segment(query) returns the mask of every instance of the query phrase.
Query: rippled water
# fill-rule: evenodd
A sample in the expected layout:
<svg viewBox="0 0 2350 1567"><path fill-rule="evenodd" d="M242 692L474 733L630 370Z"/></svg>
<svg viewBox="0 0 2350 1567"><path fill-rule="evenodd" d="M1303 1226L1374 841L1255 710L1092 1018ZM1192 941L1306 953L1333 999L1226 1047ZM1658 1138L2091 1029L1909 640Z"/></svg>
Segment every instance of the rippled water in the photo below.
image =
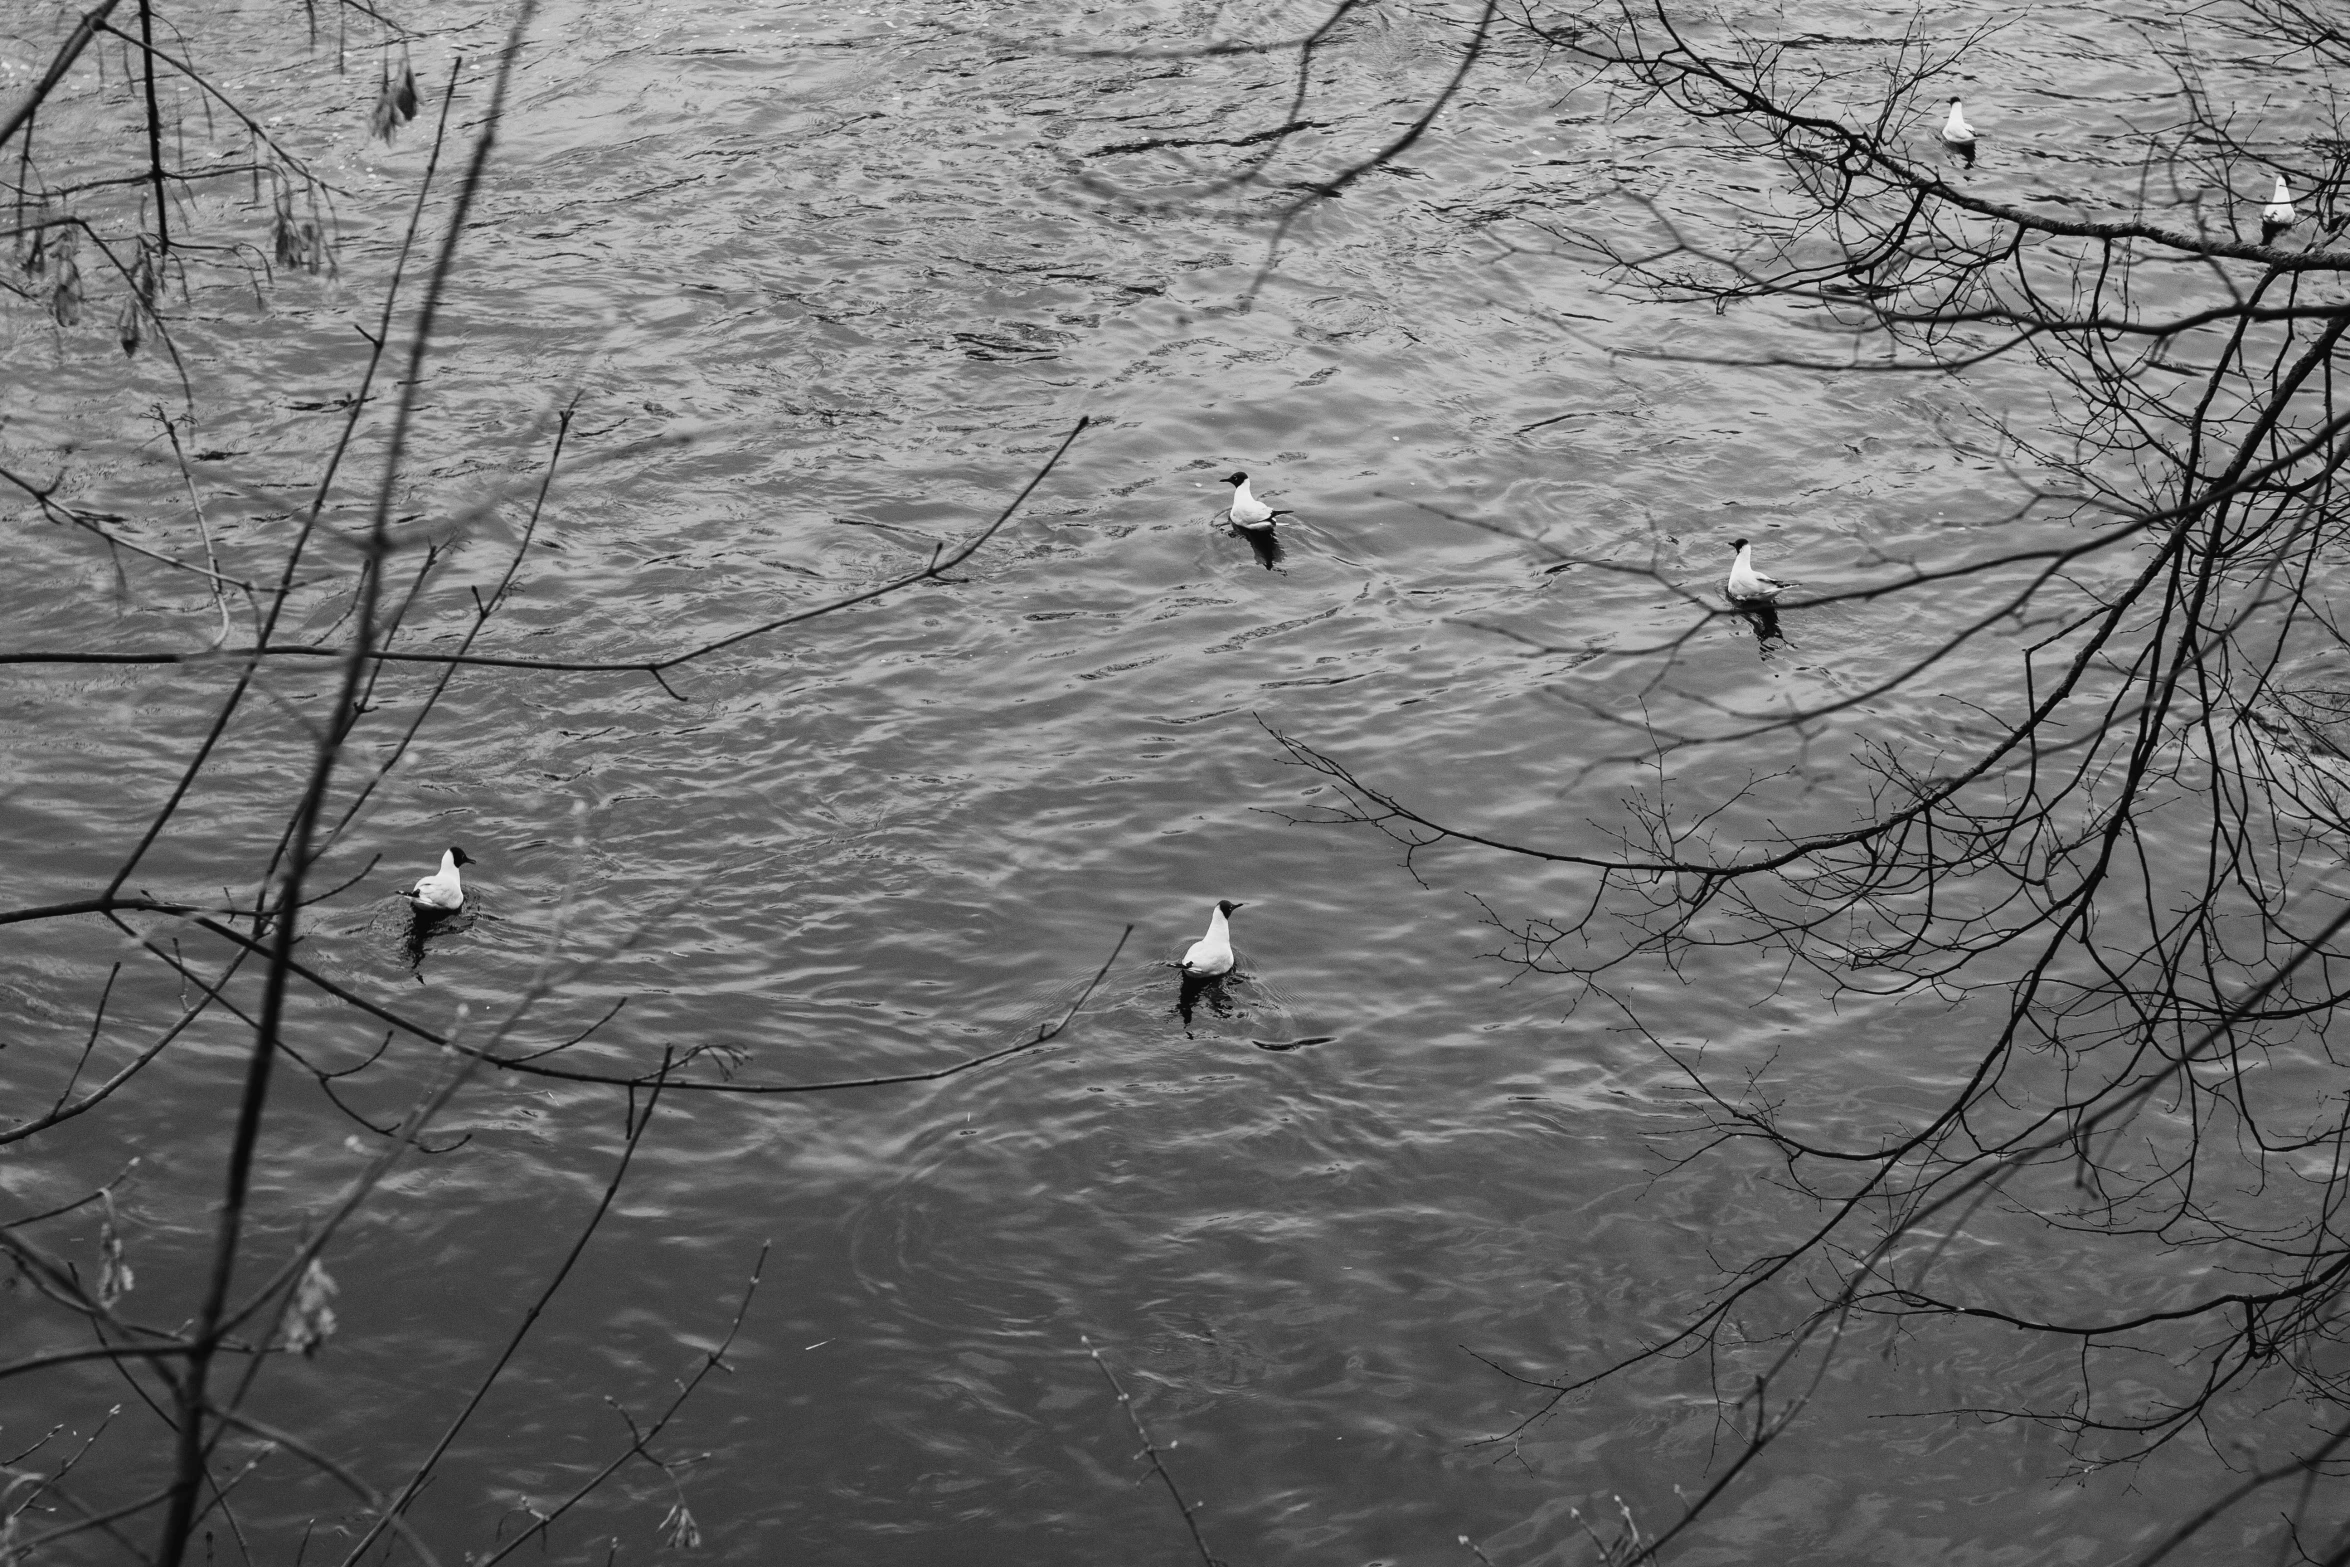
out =
<svg viewBox="0 0 2350 1567"><path fill-rule="evenodd" d="M1491 529L1708 588L1737 533L1813 580L1957 548L2009 504L1998 462L1944 438L2029 387L2020 367L1925 383L1653 362L1623 351L1749 352L1785 343L1788 317L1635 305L1522 219L1621 224L1620 184L1706 212L1722 164L1517 50L1501 50L1431 136L1267 244L1284 191L1207 189L1233 149L1111 150L1263 130L1287 104L1277 57L1167 58L1206 37L1291 37L1310 7L587 6L544 9L452 302L406 509L429 514L537 472L554 404L580 399L573 461L488 649L613 660L701 641L910 569L994 515L1082 415L1096 421L1004 535L943 584L728 650L673 677L468 671L324 877L372 871L317 913L313 961L436 1026L517 993L575 874L574 949L645 934L545 1008L538 1043L628 1005L578 1056L643 1068L665 1047L738 1046L761 1081L917 1071L1003 1044L1061 1014L1131 923L1136 934L1075 1026L1046 1048L947 1082L802 1099L665 1098L614 1214L416 1516L454 1557L624 1445L606 1395L642 1411L723 1328L762 1242L774 1246L731 1362L673 1430L709 1555L728 1560L880 1563L1184 1561L1189 1547L1083 1343L1120 1369L1217 1552L1235 1562L1464 1562L1463 1533L1508 1565L1586 1559L1569 1511L1620 1494L1653 1529L1722 1437L1705 1363L1656 1367L1491 1447L1539 1395L1514 1381L1627 1350L1717 1283L1712 1263L1802 1223L1756 1165L1725 1156L1656 1180L1683 1102L1670 1063L1558 982L1513 975L1481 913L1555 910L1571 875L1452 851L1414 863L1377 834L1295 824L1334 797L1271 738L1294 734L1436 814L1561 849L1611 841L1643 712L1670 726L1856 689L1941 633L1906 606L1845 606L1802 619L1768 658L1741 626L1705 629L1674 667L1590 655L1671 636L1692 618L1669 586L1578 567ZM342 1332L320 1360L275 1368L256 1407L389 1475L428 1442L591 1211L620 1138L609 1093L502 1079L468 1087L442 1125L465 1146L406 1168L335 1254ZM2060 1376L1957 1332L1895 1357L1855 1353L1676 1560L2102 1562L2154 1528L2129 1475L2072 1480L2045 1434L1885 1413L1946 1406L1977 1375ZM182 333L210 444L245 483L294 487L316 473L424 153L421 124L389 150L364 140L364 108L288 97L345 187L343 281L201 300ZM211 717L225 674L14 670L6 676L7 902L52 901L103 883ZM0 1158L0 1184L21 1207L69 1200L139 1155L125 1210L158 1321L210 1210L242 1036L225 1022L174 1047L134 1097ZM1801 1058L1821 1124L1868 1129L1913 1104L1964 1041L1944 1013L1828 1012L1751 960L1723 959L1651 1007L1724 1061ZM122 444L73 458L77 495L125 511L177 502L142 409L176 394L157 361L17 321L0 408L11 456L53 471L65 432L109 420ZM327 677L284 666L138 884L196 896L267 859ZM2006 129L2018 181L2101 177L2048 129L2136 91L2091 7L2032 7L1988 50L1978 123ZM1346 33L1281 178L1334 166L1392 136L1449 68L1463 16L1393 7ZM194 646L208 602L148 577L99 620L109 575L87 541L18 519L9 636L17 646ZM1694 798L1792 767L1756 806L1836 817L1860 798L1846 742L1936 735L1953 692L2002 689L2008 651L1994 644L1811 744L1693 752L1672 775ZM50 1094L115 954L92 929L15 926L5 992L30 1050L7 1057L19 1093ZM284 1235L373 1148L304 1081L282 1081L261 1176ZM450 841L477 857L478 918L402 974L370 921ZM672 1489L640 1465L556 1533L559 1560L649 1553ZM1245 900L1230 1013L1175 1017L1174 958L1220 896ZM1235 466L1298 516L1277 570L1214 525ZM503 558L493 529L432 584L421 646L454 633ZM250 1488L251 1530L330 1529L341 1500L294 1477ZM127 1395L95 1369L8 1417L9 1437ZM128 948L115 1016L167 1020L177 988ZM356 1061L379 1037L340 1009L301 1012L322 1055ZM272 560L283 530L219 501L230 558ZM495 37L480 23L417 49L428 90ZM364 1114L395 1115L412 1080L380 1069L347 1089ZM1841 4L1820 29L1892 38L1908 12Z"/></svg>

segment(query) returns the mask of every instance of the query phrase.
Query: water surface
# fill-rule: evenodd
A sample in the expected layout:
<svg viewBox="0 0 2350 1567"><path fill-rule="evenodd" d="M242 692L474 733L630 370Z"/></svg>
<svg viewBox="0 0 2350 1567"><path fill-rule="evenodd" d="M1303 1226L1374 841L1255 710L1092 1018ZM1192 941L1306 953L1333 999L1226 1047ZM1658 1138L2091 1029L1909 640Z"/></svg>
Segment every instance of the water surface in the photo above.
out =
<svg viewBox="0 0 2350 1567"><path fill-rule="evenodd" d="M1500 49L1428 138L1271 238L1296 182L1381 144L1450 70L1463 13L1377 8L1344 33L1272 183L1218 192L1211 178L1288 104L1280 57L1167 54L1207 39L1293 37L1310 12L1285 6L544 6L435 357L403 510L442 514L538 470L555 406L578 399L572 463L487 649L613 660L691 645L908 570L988 521L1083 416L1095 421L1004 535L943 583L730 649L657 684L639 675L467 671L326 868L310 960L433 1026L492 1014L527 983L559 908L574 952L642 936L545 1005L525 1037L545 1044L628 1002L573 1060L641 1071L666 1048L733 1047L764 1082L918 1071L1007 1043L1061 1015L1131 923L1136 933L1075 1025L1045 1048L944 1083L807 1098L665 1098L614 1212L414 1517L455 1560L626 1447L607 1396L642 1414L723 1330L762 1244L773 1247L726 1374L704 1385L665 1441L713 1559L851 1564L1181 1562L1190 1546L1083 1343L1111 1357L1219 1554L1234 1562L1462 1562L1462 1533L1508 1565L1585 1560L1572 1506L1670 1522L1725 1437L1717 1401L1754 1367L1674 1361L1602 1388L1504 1444L1544 1377L1636 1346L1717 1286L1716 1261L1794 1236L1809 1216L1735 1152L1663 1176L1686 1080L1622 1015L1501 962L1486 914L1555 911L1580 885L1569 871L1307 824L1337 797L1273 739L1295 735L1434 815L1559 850L1604 851L1624 828L1646 720L1687 728L1861 688L1943 635L1908 604L1842 606L1796 620L1768 658L1735 621L1703 628L1672 669L1609 655L1683 630L1740 535L1807 581L1962 549L2014 501L1973 420L2022 403L2028 366L1927 381L1726 369L1628 354L1771 352L1801 323L1774 306L1718 314L1636 302L1530 222L1625 224L1624 187L1717 215L1729 164L1516 46ZM434 1436L591 1211L620 1141L609 1091L501 1077L468 1086L439 1127L464 1146L405 1167L332 1255L342 1328L325 1355L272 1368L255 1408L392 1479ZM1896 1414L2062 1377L2001 1340L1957 1331L1841 1361L1803 1425L1754 1465L1678 1562L2110 1561L2144 1538L2166 1470L2077 1478L2044 1432ZM317 474L424 157L422 128L367 142L361 69L349 104L292 94L285 108L344 187L342 277L193 300L180 331L209 444L246 484L295 487ZM216 711L226 673L17 669L5 677L9 903L102 886ZM151 1319L186 1310L246 1035L216 1017L98 1116L6 1152L0 1182L20 1207L68 1201L139 1156L124 1207ZM1760 955L1714 954L1690 985L1642 977L1668 1043L1795 1069L1812 1123L1858 1135L1916 1108L1970 1052L1962 1019L1922 1006L1829 1011ZM158 360L12 316L0 445L38 467L79 431L74 493L121 512L180 505L143 407L177 392ZM174 896L246 883L273 846L328 674L280 666L137 883ZM1849 744L1947 734L1955 700L2006 691L2013 650L1994 641L1823 735L1676 756L1672 786L1705 799L1771 775L1751 809L1840 821L1863 799ZM2098 182L2093 154L2039 153L2051 119L2118 112L2138 84L2091 8L2031 7L1984 54L1984 108L2016 180ZM23 646L197 646L209 600L153 573L117 600L91 541L17 517L10 640ZM14 927L6 985L19 1094L53 1094L116 952L95 926ZM303 1079L287 1077L264 1146L265 1231L287 1238L376 1145ZM404 974L369 925L448 842L478 857L476 920ZM638 1464L555 1532L557 1560L650 1553L677 1490ZM1184 1029L1169 967L1219 897L1239 899L1243 982ZM520 524L512 502L428 586L413 645L449 645ZM249 1484L242 1523L256 1542L334 1528L344 1499L287 1466ZM1276 570L1215 524L1234 468L1297 516ZM435 1057L399 1038L345 1097L388 1119ZM126 1398L112 1371L45 1383L11 1434ZM177 981L124 948L122 1039L172 1015ZM356 1062L381 1035L344 1008L304 1002L305 1049ZM453 10L414 52L428 90L495 29ZM258 569L287 529L222 500L223 549ZM1909 13L1850 3L1816 19L1824 34L1894 38ZM425 679L395 673L364 744L386 745ZM2067 1267L2044 1234L1984 1269ZM1658 579L1547 566L1567 557L1653 565ZM304 610L323 636L344 607L325 587Z"/></svg>

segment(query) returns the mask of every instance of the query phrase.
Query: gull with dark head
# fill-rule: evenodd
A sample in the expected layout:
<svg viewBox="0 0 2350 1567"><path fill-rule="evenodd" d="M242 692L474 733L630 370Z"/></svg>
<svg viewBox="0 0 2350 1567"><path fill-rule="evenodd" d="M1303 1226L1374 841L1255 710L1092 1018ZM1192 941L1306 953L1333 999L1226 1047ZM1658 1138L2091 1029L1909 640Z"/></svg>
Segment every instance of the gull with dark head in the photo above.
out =
<svg viewBox="0 0 2350 1567"><path fill-rule="evenodd" d="M2274 244L2281 235L2297 221L2297 214L2285 175L2279 174L2275 178L2274 198L2262 211L2262 226L2261 243L2265 246Z"/></svg>
<svg viewBox="0 0 2350 1567"><path fill-rule="evenodd" d="M1725 595L1735 604L1748 605L1770 604L1781 593L1794 584L1778 580L1757 571L1753 564L1751 542L1745 539L1731 541L1734 558L1724 586Z"/></svg>
<svg viewBox="0 0 2350 1567"><path fill-rule="evenodd" d="M438 871L419 879L407 896L419 911L453 912L462 907L465 897L459 867L475 862L460 848L452 846L445 851Z"/></svg>
<svg viewBox="0 0 2350 1567"><path fill-rule="evenodd" d="M1973 168L1976 158L1976 133L1963 114L1960 97L1954 95L1950 100L1949 112L1940 133L1944 145L1952 154L1961 158L1966 167Z"/></svg>
<svg viewBox="0 0 2350 1567"><path fill-rule="evenodd" d="M1269 529L1274 527L1278 517L1295 513L1272 508L1252 494L1247 472L1235 472L1223 481L1235 487L1229 511L1230 519L1235 526L1246 529Z"/></svg>
<svg viewBox="0 0 2350 1567"><path fill-rule="evenodd" d="M1221 900L1214 906L1205 935L1187 949L1178 966L1187 978L1204 979L1225 975L1233 968L1234 958L1229 931L1229 915L1245 905L1231 900Z"/></svg>

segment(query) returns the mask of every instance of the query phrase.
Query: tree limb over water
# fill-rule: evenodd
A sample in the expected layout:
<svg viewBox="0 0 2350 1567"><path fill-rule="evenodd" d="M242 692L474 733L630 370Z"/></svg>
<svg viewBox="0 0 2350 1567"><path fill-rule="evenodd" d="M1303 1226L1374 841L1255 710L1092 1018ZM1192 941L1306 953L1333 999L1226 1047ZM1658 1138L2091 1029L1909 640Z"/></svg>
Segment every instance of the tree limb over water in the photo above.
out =
<svg viewBox="0 0 2350 1567"><path fill-rule="evenodd" d="M2350 997L2350 688L2330 663L2350 651L2337 608L2350 425L2336 376L2350 319L2350 250L2340 246L2344 143L2291 104L2264 105L2293 129L2264 134L2190 62L2251 38L2324 71L2350 60L2338 19L2272 0L2198 9L2169 68L2168 121L2083 127L2048 174L2115 218L2066 217L2017 192L2019 162L1988 115L1981 162L1962 168L1930 130L1986 36L1941 40L1922 22L1882 45L1786 39L1725 15L1628 0L1592 10L1517 12L1511 23L1584 78L1615 120L1699 130L1730 173L1716 186L1623 196L1587 222L1526 213L1520 230L1610 270L1626 299L1737 310L1748 348L1633 348L1645 357L1843 375L1996 376L2022 414L1986 422L2008 457L2023 547L1957 533L1774 607L1790 624L1882 628L1887 648L1844 652L1856 689L1765 709L1698 702L1679 683L1738 613L1649 566L1542 548L1668 586L1693 614L1682 631L1562 666L1555 693L1646 738L1618 815L1529 835L1415 802L1296 734L1276 737L1344 800L1330 818L1386 833L1416 868L1438 850L1543 861L1574 879L1556 912L1492 915L1508 963L1573 982L1577 1009L1611 1014L1685 1073L1693 1113L1673 1158L1772 1172L1791 1239L1735 1257L1703 1305L1632 1353L1536 1379L1558 1398L1680 1357L1709 1356L1735 1439L1687 1515L1636 1555L1653 1557L1797 1416L1858 1325L1984 1357L1970 1400L1925 1417L2031 1422L2058 1433L2084 1469L2140 1461L2189 1437L2290 1450L2240 1484L2230 1477L2150 1561L2272 1486L2337 1472L2350 1379L2341 1369L2350 1121L2332 1012ZM1671 1039L1657 997L1691 985L1906 1017L1929 1084L1872 1090L1866 1126L1837 1120L1759 1038ZM1813 764L1773 752L1744 786L1683 770L1770 742L1851 751L1866 782L1856 795L1819 791ZM1957 706L1921 684L1963 648L1980 661L2011 635L2007 692ZM2313 1559L2340 1560L2350 1510L2308 1489L2284 1506ZM2238 231L2281 173L2302 202L2296 223L2255 243ZM2033 1259L2058 1277L1967 1265L1989 1252ZM1569 651L1511 632L1532 659Z"/></svg>
<svg viewBox="0 0 2350 1567"><path fill-rule="evenodd" d="M796 1096L930 1083L967 1074L1064 1037L1122 954L1131 926L1072 999L994 1050L937 1051L938 1066L802 1080L743 1077L746 1045L653 1042L659 1061L588 1067L588 1040L627 1030L622 998L551 1042L518 1043L674 907L661 908L575 956L589 811L576 801L565 882L534 935L535 967L484 1016L427 1025L335 973L311 941L318 913L378 866L328 867L364 831L461 668L662 675L717 652L939 581L997 539L1093 421L1080 417L991 520L907 573L720 637L627 660L533 659L472 651L512 602L559 474L574 479L575 395L530 434L546 443L531 479L479 506L529 499L528 521L439 654L408 649L467 530L412 527L401 509L420 472L442 462L418 424L461 285L457 259L494 195L489 176L534 9L524 0L484 70L457 59L422 167L386 228L381 310L355 326L368 349L298 506L222 466L237 454L181 450L196 416L156 413L184 498L118 511L69 500L68 461L98 442L66 441L55 478L43 462L0 469L42 518L101 540L124 598L143 560L197 591L203 651L155 655L15 654L6 663L188 665L206 723L165 750L167 780L87 887L52 886L0 917L17 935L62 920L99 919L123 949L50 1083L0 1133L13 1152L50 1148L135 1105L180 1119L171 1150L215 1197L126 1246L115 1199L129 1172L81 1200L0 1223L0 1248L25 1301L20 1327L61 1329L0 1366L11 1387L71 1397L94 1362L132 1390L145 1412L97 1431L63 1463L0 1465L0 1558L46 1559L101 1533L134 1559L168 1567L211 1550L215 1520L256 1557L297 1558L293 1540L247 1546L241 1487L276 1454L291 1454L360 1500L366 1523L352 1561L388 1534L421 1561L435 1558L409 1512L455 1439L611 1211L664 1095ZM391 1484L262 1405L271 1366L317 1354L336 1331L329 1264L368 1267L400 1237L353 1223L404 1164L450 1153L472 1134L435 1135L453 1103L495 1073L571 1085L620 1111L619 1152L566 1252L433 1450ZM88 298L74 249L93 245L125 284L120 343L126 354L212 306L190 282L190 257L268 275L270 256L249 238L212 245L186 192L236 175L267 191L276 267L323 274L335 265L326 187L290 149L295 135L240 104L233 79L196 63L224 21L176 29L157 0L109 0L73 18L29 95L0 118L17 246L13 294L67 328ZM662 1471L690 1534L678 1461L656 1444L735 1341L759 1280L755 1266L723 1336L618 1452L528 1528L467 1554L494 1561L533 1541L633 1462ZM278 1078L281 1059L311 1080L364 1165L323 1194L281 1180L275 1160L308 1132ZM183 162L173 150L189 136L163 112L174 82L251 138L253 158L237 165ZM347 2L386 59L375 134L387 136L420 107L401 50L418 35ZM255 500L275 526L224 553L205 519L206 491ZM119 50L140 90L129 122L102 124L110 99L91 67ZM197 1111L157 1104L217 1062L236 1079L224 1099ZM98 1269L89 1271L45 1238L101 1209ZM458 91L486 89L463 159L443 167ZM239 830L226 850L188 805L236 800ZM288 695L269 670L311 660L324 689ZM125 968L167 998L150 1017L120 999ZM156 872L159 847L202 867L192 888ZM371 1049L351 1045L354 1016L386 1025ZM233 603L250 619L245 645L230 646ZM421 953L421 915L394 901ZM127 1309L148 1300L171 1327ZM369 1114L369 1088L396 1101ZM394 1033L434 1047L391 1049Z"/></svg>
<svg viewBox="0 0 2350 1567"><path fill-rule="evenodd" d="M941 545L924 566L875 587L824 602L684 650L642 659L592 661L524 658L471 653L439 654L368 648L356 655L370 664L421 664L447 668L474 667L596 673L644 673L657 681L669 671L756 638L884 598L924 582L949 580L944 574L968 560L1008 524L1024 502L1049 475L1092 420L1082 415L1038 470L995 518L951 550ZM346 647L283 644L211 649L194 653L98 653L22 651L0 652L0 664L111 665L207 664L283 657L333 659L352 657ZM680 701L684 699L663 682L663 689Z"/></svg>

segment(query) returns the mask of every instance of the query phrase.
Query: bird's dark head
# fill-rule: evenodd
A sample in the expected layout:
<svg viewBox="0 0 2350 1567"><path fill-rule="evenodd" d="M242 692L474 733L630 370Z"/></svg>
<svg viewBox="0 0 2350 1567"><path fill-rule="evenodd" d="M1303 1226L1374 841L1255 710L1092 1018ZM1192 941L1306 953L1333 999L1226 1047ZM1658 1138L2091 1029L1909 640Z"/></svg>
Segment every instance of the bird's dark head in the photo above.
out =
<svg viewBox="0 0 2350 1567"><path fill-rule="evenodd" d="M1750 541L1743 538L1731 540L1729 546L1734 552L1748 547Z"/></svg>
<svg viewBox="0 0 2350 1567"><path fill-rule="evenodd" d="M448 851L454 865L462 867L476 862L459 847L451 846Z"/></svg>
<svg viewBox="0 0 2350 1567"><path fill-rule="evenodd" d="M1961 102L1961 97L1958 95L1954 95L1949 99L1949 103L1954 107L1958 106Z"/></svg>
<svg viewBox="0 0 2350 1567"><path fill-rule="evenodd" d="M1218 912L1228 917L1237 910L1245 906L1245 903L1229 900L1220 900L1216 907Z"/></svg>
<svg viewBox="0 0 2350 1567"><path fill-rule="evenodd" d="M1223 482L1233 485L1238 485L1247 481L1248 475L1244 472L1235 472L1226 478Z"/></svg>

